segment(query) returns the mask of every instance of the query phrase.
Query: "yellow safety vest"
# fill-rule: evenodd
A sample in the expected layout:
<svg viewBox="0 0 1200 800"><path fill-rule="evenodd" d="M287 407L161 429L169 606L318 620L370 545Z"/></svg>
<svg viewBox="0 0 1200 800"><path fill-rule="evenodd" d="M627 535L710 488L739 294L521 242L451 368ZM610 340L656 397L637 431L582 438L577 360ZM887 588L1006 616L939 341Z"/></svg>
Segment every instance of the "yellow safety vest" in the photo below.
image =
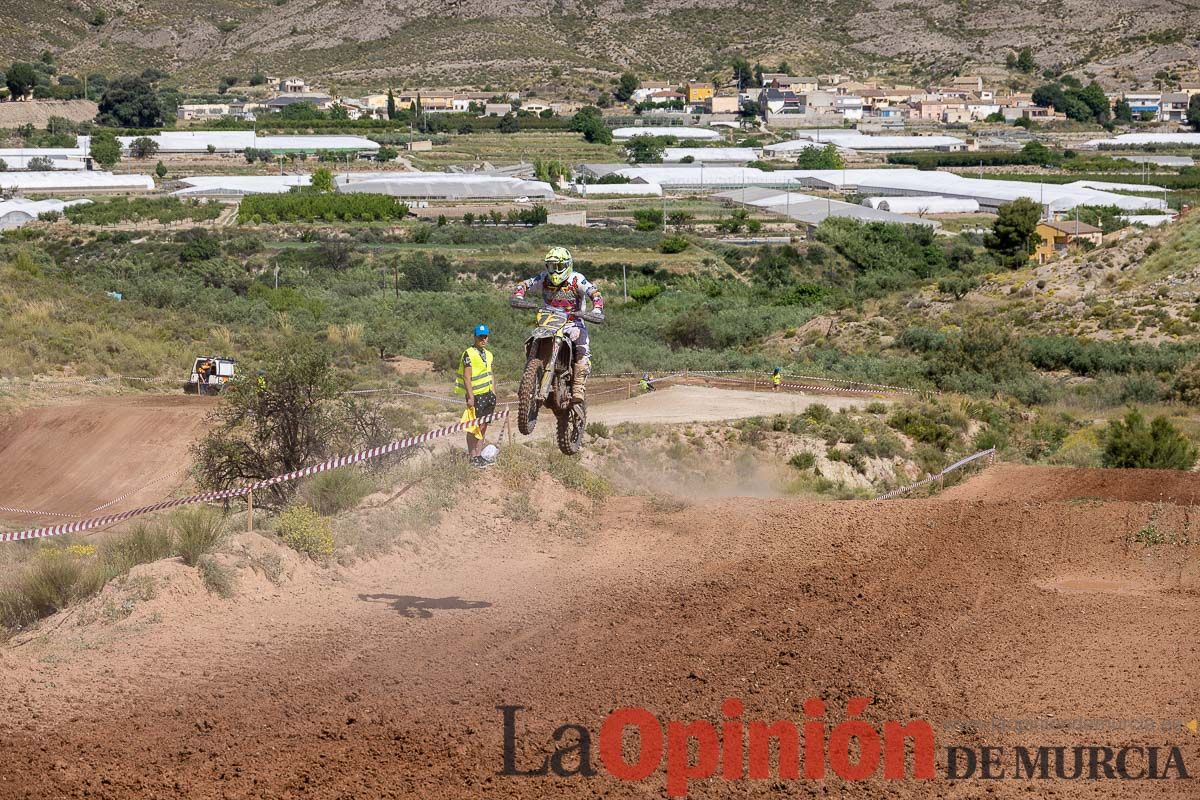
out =
<svg viewBox="0 0 1200 800"><path fill-rule="evenodd" d="M493 391L493 378L492 373L493 355L490 350L485 349L481 352L478 348L472 346L463 351L463 356L469 357L472 371L471 387L473 395L485 394ZM456 384L454 390L456 394L465 394L463 357L460 357L456 375Z"/></svg>
<svg viewBox="0 0 1200 800"><path fill-rule="evenodd" d="M781 384L781 374L772 374L772 383L777 386Z"/></svg>

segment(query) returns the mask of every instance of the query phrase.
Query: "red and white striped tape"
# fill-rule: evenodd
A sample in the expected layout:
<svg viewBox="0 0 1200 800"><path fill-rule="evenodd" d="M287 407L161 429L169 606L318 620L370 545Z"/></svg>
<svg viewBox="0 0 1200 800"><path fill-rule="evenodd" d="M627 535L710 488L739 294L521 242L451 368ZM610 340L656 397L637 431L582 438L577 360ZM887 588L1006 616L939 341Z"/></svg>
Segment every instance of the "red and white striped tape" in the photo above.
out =
<svg viewBox="0 0 1200 800"><path fill-rule="evenodd" d="M75 517L80 515L59 512L43 511L9 507L5 506L0 506L0 512L24 514L39 516Z"/></svg>
<svg viewBox="0 0 1200 800"><path fill-rule="evenodd" d="M202 493L186 497L172 499L131 510L94 518L79 520L60 525L13 532L0 533L0 542L28 540L77 533L103 527L135 517L158 511L190 504L223 500L243 496L253 491L386 455L472 427L482 422L489 423L505 417L509 412L503 411L469 422L462 422L345 456L336 457L322 463L265 479L244 487Z"/></svg>

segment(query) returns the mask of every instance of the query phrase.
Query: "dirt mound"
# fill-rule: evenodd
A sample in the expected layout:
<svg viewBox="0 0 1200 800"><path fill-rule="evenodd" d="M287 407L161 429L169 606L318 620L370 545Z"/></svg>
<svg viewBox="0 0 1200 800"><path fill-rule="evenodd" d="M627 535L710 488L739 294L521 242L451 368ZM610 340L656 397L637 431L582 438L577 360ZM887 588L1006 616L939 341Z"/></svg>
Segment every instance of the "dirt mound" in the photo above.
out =
<svg viewBox="0 0 1200 800"><path fill-rule="evenodd" d="M252 602L195 600L188 623L114 627L111 638L70 649L36 640L1 650L4 692L0 694L0 786L5 796L368 797L645 797L663 792L662 771L639 783L622 783L602 772L589 779L503 776L503 705L522 706L515 726L517 766L531 770L553 751L553 732L567 722L591 731L593 766L601 767L595 738L606 715L619 706L642 706L661 720L719 720L727 697L745 702L745 719L804 721L804 698L823 698L830 727L840 722L853 695L874 699L863 716L878 728L883 720L925 719L935 728L940 765L947 746L1111 746L1188 745L1184 728L1129 729L1120 720L1189 720L1200 707L1200 683L1193 668L1200 595L1179 590L1198 545L1134 546L1128 536L1154 506L1107 499L1082 503L1027 498L1022 487L1053 482L1060 471L1011 466L989 497L946 496L894 503L725 500L688 506L626 497L582 516L586 532L564 535L548 512L535 522L493 515L481 500L482 525L464 511L399 554L259 596ZM953 788L940 770L935 784L910 781L691 781L688 797L775 796L784 791L857 797L1030 796L1030 782L1010 779ZM1144 781L1038 781L1038 796L1128 798L1148 796ZM1195 543L1189 508L1170 506L1159 520ZM1114 472L1112 494L1136 493L1144 475ZM1155 796L1184 796L1185 781L1155 781ZM471 496L494 497L500 479L484 474ZM1043 724L1031 733L996 727L998 719Z"/></svg>
<svg viewBox="0 0 1200 800"><path fill-rule="evenodd" d="M181 471L189 464L188 448L202 432L204 418L213 407L214 399L171 396L92 400L87 403L29 410L7 421L0 433L0 506L34 510L83 514L128 492L130 496L108 508L117 510L166 495L184 479ZM0 512L0 518L13 526L62 518Z"/></svg>
<svg viewBox="0 0 1200 800"><path fill-rule="evenodd" d="M1200 497L1200 474L1192 472L1139 469L1111 470L1059 467L1041 467L1034 469L1013 465L998 465L943 493L943 498L948 501L978 499L1006 496L1036 501L1100 499L1133 502L1162 502L1194 506Z"/></svg>

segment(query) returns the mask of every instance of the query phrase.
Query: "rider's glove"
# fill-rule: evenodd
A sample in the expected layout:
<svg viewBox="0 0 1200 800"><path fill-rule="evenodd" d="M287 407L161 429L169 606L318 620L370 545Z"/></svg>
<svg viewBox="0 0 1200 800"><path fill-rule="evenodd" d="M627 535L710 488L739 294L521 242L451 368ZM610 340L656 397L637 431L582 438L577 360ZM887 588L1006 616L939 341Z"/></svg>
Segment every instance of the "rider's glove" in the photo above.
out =
<svg viewBox="0 0 1200 800"><path fill-rule="evenodd" d="M594 299L593 304L593 310L597 312L602 313L604 308L604 303L603 298L598 296Z"/></svg>

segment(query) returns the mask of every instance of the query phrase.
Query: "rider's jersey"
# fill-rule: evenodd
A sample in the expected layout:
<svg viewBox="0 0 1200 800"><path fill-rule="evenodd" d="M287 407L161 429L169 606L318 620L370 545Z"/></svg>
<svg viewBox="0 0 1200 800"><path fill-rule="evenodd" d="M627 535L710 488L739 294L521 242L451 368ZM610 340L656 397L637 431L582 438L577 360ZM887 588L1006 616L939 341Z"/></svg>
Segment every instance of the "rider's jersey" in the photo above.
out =
<svg viewBox="0 0 1200 800"><path fill-rule="evenodd" d="M529 290L541 291L543 301L546 305L572 313L583 311L585 297L590 299L594 308L603 308L603 301L599 291L582 274L575 272L559 286L555 287L550 283L547 272L543 272L518 284L514 291L514 297L523 298Z"/></svg>

